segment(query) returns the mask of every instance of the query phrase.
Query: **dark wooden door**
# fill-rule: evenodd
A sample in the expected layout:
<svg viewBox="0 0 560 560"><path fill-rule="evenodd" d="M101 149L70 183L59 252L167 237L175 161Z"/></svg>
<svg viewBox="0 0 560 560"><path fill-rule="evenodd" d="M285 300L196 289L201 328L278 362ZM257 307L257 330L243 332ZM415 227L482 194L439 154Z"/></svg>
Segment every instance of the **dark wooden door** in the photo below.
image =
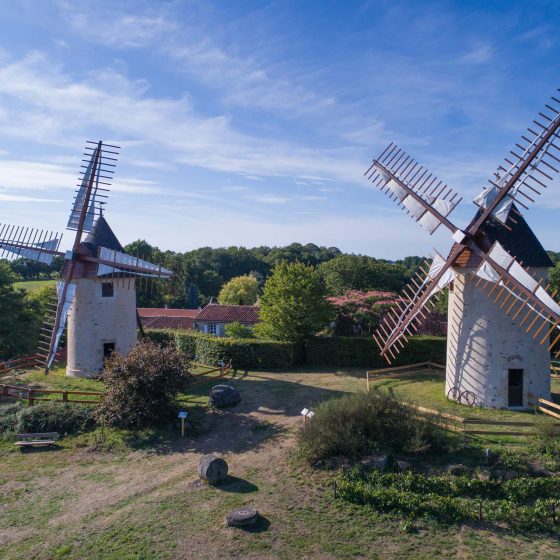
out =
<svg viewBox="0 0 560 560"><path fill-rule="evenodd" d="M508 406L512 407L519 406L523 406L523 369L508 369Z"/></svg>

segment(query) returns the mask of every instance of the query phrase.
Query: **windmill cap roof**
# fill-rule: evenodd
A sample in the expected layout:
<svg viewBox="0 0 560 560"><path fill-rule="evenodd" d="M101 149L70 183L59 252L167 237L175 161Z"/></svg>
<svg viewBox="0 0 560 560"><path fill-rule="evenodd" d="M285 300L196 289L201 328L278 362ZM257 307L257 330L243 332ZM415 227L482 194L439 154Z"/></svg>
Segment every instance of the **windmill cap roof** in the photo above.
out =
<svg viewBox="0 0 560 560"><path fill-rule="evenodd" d="M487 220L476 237L477 241L482 248L488 251L497 240L503 248L525 266L532 268L548 268L554 265L538 239L521 214L511 211L506 224L509 230L500 222L493 218ZM472 252L462 266L472 267L478 266L482 260ZM479 210L470 224L475 222L482 214L482 210Z"/></svg>
<svg viewBox="0 0 560 560"><path fill-rule="evenodd" d="M88 234L83 242L94 256L98 255L96 250L100 247L104 247L121 252L125 251L107 222L103 215L100 215L92 231Z"/></svg>

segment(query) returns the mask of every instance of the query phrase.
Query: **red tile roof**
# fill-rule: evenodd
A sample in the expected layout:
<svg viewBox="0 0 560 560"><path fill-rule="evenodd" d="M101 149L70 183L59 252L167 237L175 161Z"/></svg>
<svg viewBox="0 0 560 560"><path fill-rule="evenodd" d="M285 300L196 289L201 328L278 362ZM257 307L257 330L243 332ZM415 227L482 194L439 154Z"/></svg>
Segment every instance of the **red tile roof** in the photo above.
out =
<svg viewBox="0 0 560 560"><path fill-rule="evenodd" d="M181 309L159 308L138 308L138 313L141 318L158 317L158 318L165 317L174 317L193 318L199 313L199 309Z"/></svg>
<svg viewBox="0 0 560 560"><path fill-rule="evenodd" d="M195 322L222 322L226 323L235 322L254 324L258 322L259 318L259 307L247 305L230 305L208 304L195 317Z"/></svg>
<svg viewBox="0 0 560 560"><path fill-rule="evenodd" d="M193 329L194 325L193 318L189 317L183 317L179 316L173 317L141 317L141 323L144 328L163 329Z"/></svg>

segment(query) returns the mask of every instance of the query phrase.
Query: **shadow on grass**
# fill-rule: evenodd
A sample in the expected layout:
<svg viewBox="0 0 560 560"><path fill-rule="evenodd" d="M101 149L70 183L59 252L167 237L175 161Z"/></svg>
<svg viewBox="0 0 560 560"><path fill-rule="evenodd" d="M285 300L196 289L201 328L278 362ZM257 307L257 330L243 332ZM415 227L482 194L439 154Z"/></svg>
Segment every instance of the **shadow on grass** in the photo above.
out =
<svg viewBox="0 0 560 560"><path fill-rule="evenodd" d="M237 527L232 527L232 528L243 531L247 533L260 533L264 532L268 530L271 524L269 520L265 516L260 515L258 521L253 525Z"/></svg>
<svg viewBox="0 0 560 560"><path fill-rule="evenodd" d="M63 447L57 444L46 446L21 446L19 451L23 454L31 454L50 452L63 450Z"/></svg>
<svg viewBox="0 0 560 560"><path fill-rule="evenodd" d="M244 494L250 493L258 491L258 486L244 479L234 476L230 475L224 480L220 482L212 485L213 487L226 492Z"/></svg>

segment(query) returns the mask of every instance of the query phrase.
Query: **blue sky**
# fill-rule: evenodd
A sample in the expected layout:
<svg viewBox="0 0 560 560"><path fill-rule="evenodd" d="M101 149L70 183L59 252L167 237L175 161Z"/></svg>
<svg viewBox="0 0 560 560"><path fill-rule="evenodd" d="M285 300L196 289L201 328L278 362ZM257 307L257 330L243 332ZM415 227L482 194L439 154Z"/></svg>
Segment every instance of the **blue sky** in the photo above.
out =
<svg viewBox="0 0 560 560"><path fill-rule="evenodd" d="M452 216L461 227L476 209L470 202L560 83L560 3L530 2L265 1L86 2L23 0L0 4L0 221L64 230L85 140L100 139L123 146L106 216L123 243L143 237L165 249L186 250L202 246L271 245L311 242L385 258L431 253L432 246L444 251L450 245L447 231L430 237L361 176L371 161L391 140L399 143L466 198ZM560 201L558 180L525 215L546 248L560 251L556 225Z"/></svg>

